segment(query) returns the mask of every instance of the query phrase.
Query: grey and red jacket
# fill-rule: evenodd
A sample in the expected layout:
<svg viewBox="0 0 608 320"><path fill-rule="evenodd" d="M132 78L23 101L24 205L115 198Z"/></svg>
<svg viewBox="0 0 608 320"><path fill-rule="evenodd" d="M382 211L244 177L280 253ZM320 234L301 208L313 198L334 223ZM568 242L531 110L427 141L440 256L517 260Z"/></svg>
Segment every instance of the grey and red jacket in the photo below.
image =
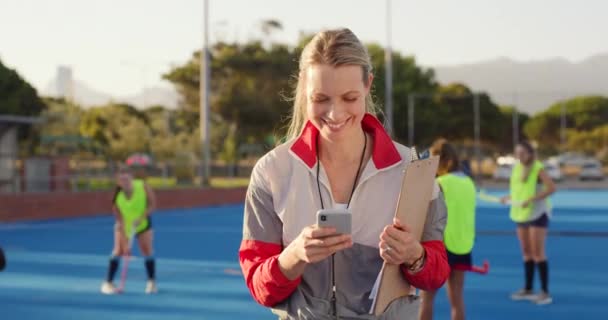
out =
<svg viewBox="0 0 608 320"><path fill-rule="evenodd" d="M316 181L316 154L318 131L309 121L298 138L277 147L260 159L254 168L245 201L243 237L239 252L240 264L248 287L254 299L259 303L268 307L282 319L332 319L332 310L330 301L332 295L331 258L308 266L299 279L289 280L283 275L278 264L278 257L284 248L299 235L303 228L316 223L316 213L321 207ZM379 237L384 227L392 223L400 191L403 170L409 165L411 157L410 149L392 141L381 124L374 116L366 114L362 122L362 127L373 139L372 159L365 166L351 200L353 246L335 254L334 261L337 304L337 309L340 319L377 319L369 313L372 301L369 297L383 262L379 252ZM443 232L446 222L446 209L440 189L435 186L421 242L426 252L426 259L423 269L415 274L411 274L403 267L403 275L410 284L419 289L430 290L441 288L450 273L443 241ZM392 303L380 319L417 319L419 299L415 297L404 297ZM320 171L321 192L327 208L334 206L327 177L321 166Z"/></svg>

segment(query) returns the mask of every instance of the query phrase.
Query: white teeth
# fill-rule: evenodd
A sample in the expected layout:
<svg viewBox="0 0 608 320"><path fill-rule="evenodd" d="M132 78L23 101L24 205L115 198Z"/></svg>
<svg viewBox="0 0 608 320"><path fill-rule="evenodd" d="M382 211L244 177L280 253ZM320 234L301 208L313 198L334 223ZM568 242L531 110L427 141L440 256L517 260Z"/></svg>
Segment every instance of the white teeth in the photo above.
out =
<svg viewBox="0 0 608 320"><path fill-rule="evenodd" d="M339 123L330 123L329 121L325 120L324 120L327 125L333 130L338 130L343 127L346 123L346 121Z"/></svg>

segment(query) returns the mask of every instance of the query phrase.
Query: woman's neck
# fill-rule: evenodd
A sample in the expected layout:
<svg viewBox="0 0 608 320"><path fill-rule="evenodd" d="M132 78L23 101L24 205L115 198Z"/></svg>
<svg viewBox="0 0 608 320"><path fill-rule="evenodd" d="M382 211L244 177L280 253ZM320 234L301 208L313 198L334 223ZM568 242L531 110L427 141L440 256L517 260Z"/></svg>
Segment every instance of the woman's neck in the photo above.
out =
<svg viewBox="0 0 608 320"><path fill-rule="evenodd" d="M362 151L367 139L363 130L361 128L351 136L347 138L339 140L328 140L320 136L318 148L320 148L320 158L325 162L329 162L337 164L348 164L356 162L360 162ZM369 143L368 148L369 150Z"/></svg>
<svg viewBox="0 0 608 320"><path fill-rule="evenodd" d="M122 187L123 192L124 192L129 195L132 193L133 189L132 184L127 187L129 188L125 187Z"/></svg>

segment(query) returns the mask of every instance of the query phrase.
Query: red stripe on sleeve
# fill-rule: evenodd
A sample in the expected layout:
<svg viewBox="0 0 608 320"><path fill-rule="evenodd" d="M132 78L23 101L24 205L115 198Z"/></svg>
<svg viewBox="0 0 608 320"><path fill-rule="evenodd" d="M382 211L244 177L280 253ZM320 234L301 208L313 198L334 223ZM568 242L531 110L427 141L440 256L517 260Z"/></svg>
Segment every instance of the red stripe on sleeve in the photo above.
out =
<svg viewBox="0 0 608 320"><path fill-rule="evenodd" d="M421 243L426 252L425 264L421 270L415 274L411 274L406 268L402 268L407 281L414 287L424 290L435 290L440 288L446 281L450 273L450 268L447 259L446 250L443 241L434 240L432 241L426 241Z"/></svg>
<svg viewBox="0 0 608 320"><path fill-rule="evenodd" d="M278 257L282 250L281 245L252 240L243 240L239 252L240 265L244 275L246 283L255 301L266 307L271 307L284 300L290 296L300 283L301 278L290 280L281 272L278 262Z"/></svg>

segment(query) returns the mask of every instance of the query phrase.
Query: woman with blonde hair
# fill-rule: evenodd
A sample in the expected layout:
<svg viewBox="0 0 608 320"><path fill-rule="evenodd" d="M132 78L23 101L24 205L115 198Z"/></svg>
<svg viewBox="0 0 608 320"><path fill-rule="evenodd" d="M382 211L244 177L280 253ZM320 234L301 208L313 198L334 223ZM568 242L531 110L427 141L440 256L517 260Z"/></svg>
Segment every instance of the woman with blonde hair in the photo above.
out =
<svg viewBox="0 0 608 320"><path fill-rule="evenodd" d="M247 284L254 299L269 308L282 319L377 319L370 312L372 301L371 293L383 262L400 266L404 278L415 287L427 290L437 289L443 284L449 273L443 241L443 230L446 220L446 208L439 188L435 186L422 241L418 241L410 232L409 226L393 218L401 187L401 179L396 179L410 163L411 149L394 142L374 115L374 107L370 93L373 77L369 55L359 39L347 28L320 32L306 45L301 56L292 117L287 142L275 148L259 160L253 171L245 202L243 238L239 252L240 264ZM337 234L335 228L317 227L315 213L321 209L339 209L351 212L352 234ZM419 298L413 294L392 302L380 319L417 319Z"/></svg>

